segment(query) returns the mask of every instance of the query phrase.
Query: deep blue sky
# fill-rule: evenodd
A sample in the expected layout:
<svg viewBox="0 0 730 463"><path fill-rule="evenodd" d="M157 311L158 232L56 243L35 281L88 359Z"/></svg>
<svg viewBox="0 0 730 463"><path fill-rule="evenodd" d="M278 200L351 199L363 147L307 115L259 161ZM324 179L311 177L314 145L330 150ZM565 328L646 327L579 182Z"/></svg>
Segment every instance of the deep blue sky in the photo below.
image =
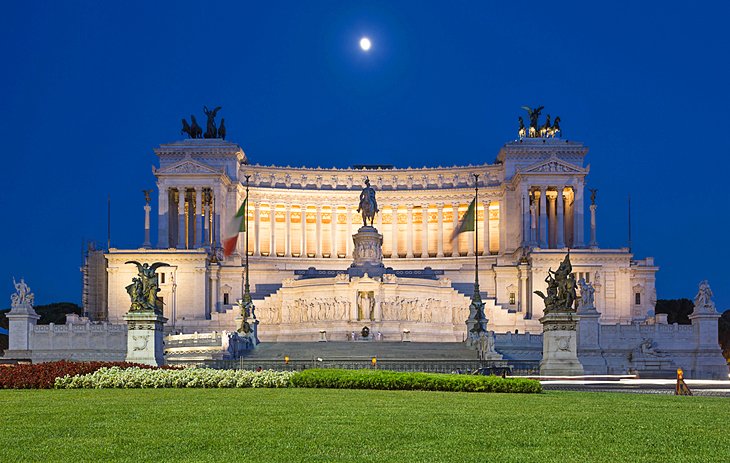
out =
<svg viewBox="0 0 730 463"><path fill-rule="evenodd" d="M492 162L503 143L514 138L521 105L546 105L546 112L561 116L565 137L589 145L590 187L599 188L598 236L601 246L625 246L628 193L632 196L634 249L637 257L654 256L659 267L657 291L660 298L694 297L700 279L709 279L721 310L730 308L730 248L726 237L730 228L730 200L721 186L727 186L730 149L730 52L727 24L730 2L705 3L585 2L386 2L197 2L13 2L4 4L0 22L0 130L2 159L0 204L6 217L1 228L0 296L12 293L11 276L25 277L41 303L64 300L80 302L80 266L82 240L106 241L106 199L112 197L112 246L138 246L143 240L143 189L155 187L150 167L157 162L151 148L180 138L180 118L195 113L202 120L202 105L222 105L230 140L240 144L253 163L342 167L367 160L401 166L444 165ZM373 49L366 55L357 48L360 35L372 37Z"/></svg>

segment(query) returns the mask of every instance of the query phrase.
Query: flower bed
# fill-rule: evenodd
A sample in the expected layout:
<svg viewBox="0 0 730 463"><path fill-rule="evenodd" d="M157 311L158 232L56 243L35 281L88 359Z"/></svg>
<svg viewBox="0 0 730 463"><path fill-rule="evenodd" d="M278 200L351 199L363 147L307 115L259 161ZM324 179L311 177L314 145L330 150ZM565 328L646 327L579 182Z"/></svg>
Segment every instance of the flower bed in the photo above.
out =
<svg viewBox="0 0 730 463"><path fill-rule="evenodd" d="M115 367L122 368L134 367L151 369L155 367L125 362L81 362L58 361L34 364L23 364L7 366L0 368L0 388L6 388L26 389L30 388L41 389L53 388L56 377L79 375L91 373L101 368Z"/></svg>
<svg viewBox="0 0 730 463"><path fill-rule="evenodd" d="M128 368L114 367L110 368L102 368L87 374L60 377L55 380L55 387L68 389L79 388L245 388L249 387L260 388L277 388L290 386L291 377L296 373L290 372L280 372L269 370L258 372L243 370L221 370L192 368L175 370L167 370L163 369L153 370L134 367Z"/></svg>
<svg viewBox="0 0 730 463"><path fill-rule="evenodd" d="M315 369L302 371L291 378L293 387L315 388L370 389L399 390L451 391L458 392L496 392L519 393L541 393L542 389L539 381L517 378L504 378L493 376L422 373L405 373L381 370L354 370Z"/></svg>

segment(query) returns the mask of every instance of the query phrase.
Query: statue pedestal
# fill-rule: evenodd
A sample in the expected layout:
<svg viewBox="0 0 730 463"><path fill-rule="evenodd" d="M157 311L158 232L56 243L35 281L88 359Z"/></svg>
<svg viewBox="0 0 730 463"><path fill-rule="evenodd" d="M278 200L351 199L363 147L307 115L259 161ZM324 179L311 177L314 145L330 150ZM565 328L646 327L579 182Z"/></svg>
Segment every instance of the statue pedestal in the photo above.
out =
<svg viewBox="0 0 730 463"><path fill-rule="evenodd" d="M151 311L136 311L127 313L124 318L128 325L127 336L127 353L125 361L156 366L164 365L163 333L163 327L167 320L166 318Z"/></svg>
<svg viewBox="0 0 730 463"><path fill-rule="evenodd" d="M381 276L385 270L383 263L382 249L383 237L374 226L362 226L353 237L354 246L353 251L353 262L348 273L352 276L362 276L366 273L370 276Z"/></svg>
<svg viewBox="0 0 730 463"><path fill-rule="evenodd" d="M576 326L579 318L572 312L550 312L539 319L543 326L543 358L540 364L540 376L576 376L585 374L577 355L577 337Z"/></svg>

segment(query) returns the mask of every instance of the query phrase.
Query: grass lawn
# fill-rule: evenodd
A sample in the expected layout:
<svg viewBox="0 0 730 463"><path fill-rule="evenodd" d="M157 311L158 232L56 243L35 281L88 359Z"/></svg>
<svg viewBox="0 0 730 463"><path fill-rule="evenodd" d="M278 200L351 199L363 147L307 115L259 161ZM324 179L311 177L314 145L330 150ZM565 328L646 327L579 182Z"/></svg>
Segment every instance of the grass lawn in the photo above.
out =
<svg viewBox="0 0 730 463"><path fill-rule="evenodd" d="M683 397L601 393L549 392L537 395L305 389L139 389L131 390L0 390L0 461L139 461L382 462L511 462L620 462L730 462L730 400L723 398Z"/></svg>

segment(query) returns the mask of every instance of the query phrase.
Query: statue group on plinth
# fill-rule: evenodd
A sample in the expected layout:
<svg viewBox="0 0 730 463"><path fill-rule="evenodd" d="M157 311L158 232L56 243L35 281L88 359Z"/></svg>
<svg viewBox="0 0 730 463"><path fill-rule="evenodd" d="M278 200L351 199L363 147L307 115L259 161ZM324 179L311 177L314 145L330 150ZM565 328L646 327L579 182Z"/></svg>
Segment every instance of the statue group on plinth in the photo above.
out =
<svg viewBox="0 0 730 463"><path fill-rule="evenodd" d="M16 308L24 306L32 307L34 300L34 294L30 290L30 289L22 277L18 283L13 277L13 284L16 292L11 295L11 308Z"/></svg>
<svg viewBox="0 0 730 463"><path fill-rule="evenodd" d="M138 269L138 276L133 278L131 284L125 288L130 297L131 301L130 312L149 311L162 315L162 303L157 295L160 291L158 278L156 271L159 267L170 266L162 262L156 262L151 265L147 263L142 264L136 261L128 261L124 264L135 264Z"/></svg>
<svg viewBox="0 0 730 463"><path fill-rule="evenodd" d="M383 237L373 225L375 216L379 211L376 198L376 192L371 186L367 176L364 180L365 186L361 192L357 212L361 214L363 222L363 226L359 228L357 233L353 235L353 262L350 272L351 276L367 273L370 276L376 276L383 273L385 268L383 264L382 247Z"/></svg>
<svg viewBox="0 0 730 463"><path fill-rule="evenodd" d="M575 277L572 273L572 265L568 254L561 263L556 271L548 270L548 274L545 280L547 284L547 296L541 291L534 291L535 294L542 298L545 304L544 314L557 311L564 312L575 312L574 306L576 299L576 287L577 285Z"/></svg>

